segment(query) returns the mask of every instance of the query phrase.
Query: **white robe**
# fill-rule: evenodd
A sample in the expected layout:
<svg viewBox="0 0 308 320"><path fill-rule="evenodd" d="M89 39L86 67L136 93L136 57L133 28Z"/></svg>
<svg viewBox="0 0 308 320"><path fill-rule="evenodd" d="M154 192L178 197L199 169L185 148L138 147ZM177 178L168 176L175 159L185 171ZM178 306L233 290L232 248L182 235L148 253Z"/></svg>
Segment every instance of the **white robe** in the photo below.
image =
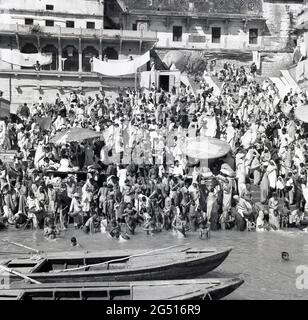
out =
<svg viewBox="0 0 308 320"><path fill-rule="evenodd" d="M269 187L274 189L276 188L277 178L277 170L275 166L274 168L274 166L270 164L267 169L268 174L269 186ZM274 169L276 170L273 170Z"/></svg>

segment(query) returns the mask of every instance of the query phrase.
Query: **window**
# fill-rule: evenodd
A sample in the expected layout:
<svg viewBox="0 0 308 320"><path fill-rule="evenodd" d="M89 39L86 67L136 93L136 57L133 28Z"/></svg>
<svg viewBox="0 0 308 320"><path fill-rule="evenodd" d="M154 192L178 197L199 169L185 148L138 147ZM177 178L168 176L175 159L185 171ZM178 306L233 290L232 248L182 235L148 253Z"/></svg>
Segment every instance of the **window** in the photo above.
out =
<svg viewBox="0 0 308 320"><path fill-rule="evenodd" d="M173 26L173 41L176 42L181 42L182 40L182 27L180 26Z"/></svg>
<svg viewBox="0 0 308 320"><path fill-rule="evenodd" d="M87 29L95 29L95 23L93 22L87 22Z"/></svg>
<svg viewBox="0 0 308 320"><path fill-rule="evenodd" d="M54 21L52 20L46 20L45 23L46 26L50 26L50 27L54 26Z"/></svg>
<svg viewBox="0 0 308 320"><path fill-rule="evenodd" d="M46 8L46 10L54 10L54 5L48 5L47 3Z"/></svg>
<svg viewBox="0 0 308 320"><path fill-rule="evenodd" d="M136 32L137 28L137 23L136 23L132 25L132 30L135 30Z"/></svg>
<svg viewBox="0 0 308 320"><path fill-rule="evenodd" d="M33 19L27 18L25 18L25 25L33 25Z"/></svg>
<svg viewBox="0 0 308 320"><path fill-rule="evenodd" d="M69 28L74 28L75 26L75 22L73 21L66 21L66 27Z"/></svg>
<svg viewBox="0 0 308 320"><path fill-rule="evenodd" d="M249 29L249 44L258 44L258 29Z"/></svg>
<svg viewBox="0 0 308 320"><path fill-rule="evenodd" d="M213 27L212 30L212 43L220 43L221 35L221 28L217 27Z"/></svg>

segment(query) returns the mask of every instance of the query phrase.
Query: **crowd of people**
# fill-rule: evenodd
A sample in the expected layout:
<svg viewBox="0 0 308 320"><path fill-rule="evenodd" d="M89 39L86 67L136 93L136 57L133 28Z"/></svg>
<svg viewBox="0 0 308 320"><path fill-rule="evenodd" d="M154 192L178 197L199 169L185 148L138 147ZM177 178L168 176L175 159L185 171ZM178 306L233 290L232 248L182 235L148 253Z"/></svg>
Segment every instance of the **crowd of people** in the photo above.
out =
<svg viewBox="0 0 308 320"><path fill-rule="evenodd" d="M0 121L0 146L2 150L16 150L14 162L9 164L0 161L0 178L1 198L0 229L12 225L19 229L34 228L43 228L47 237L55 237L71 223L88 233L107 232L113 237L128 239L139 228L150 235L166 230L171 230L179 236L186 236L187 231L198 231L201 238L209 237L209 230L229 229L263 231L291 227L305 228L307 221L305 214L308 209L308 189L307 172L308 148L305 127L294 115L294 109L307 103L307 97L305 93L292 90L282 99L274 84L267 80L260 82L256 74L255 65L247 68L225 63L224 68L215 74L221 83L221 94L217 97L201 76L197 80L201 89L196 92L185 86L166 92L152 85L151 90L136 90L128 88L120 92L114 100L102 92L91 97L73 91L67 96L56 95L54 104L44 102L42 97L33 105L24 104L18 108L16 116L12 115ZM203 161L190 158L186 151L188 138L207 137L220 139L229 144L231 150L227 156L205 166ZM96 139L72 142L53 140L59 133L73 128L89 129L98 134Z"/></svg>

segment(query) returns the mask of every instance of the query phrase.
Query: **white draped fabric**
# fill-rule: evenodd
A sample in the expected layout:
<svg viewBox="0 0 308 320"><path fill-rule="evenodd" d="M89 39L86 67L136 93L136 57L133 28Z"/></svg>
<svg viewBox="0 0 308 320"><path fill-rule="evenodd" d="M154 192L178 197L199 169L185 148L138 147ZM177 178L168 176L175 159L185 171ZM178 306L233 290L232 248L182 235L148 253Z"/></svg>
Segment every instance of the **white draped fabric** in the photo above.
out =
<svg viewBox="0 0 308 320"><path fill-rule="evenodd" d="M1 60L11 64L26 67L32 67L36 64L37 60L41 65L48 65L52 63L52 54L46 53L40 53L28 54L22 53L16 50L5 49L1 49L0 54L0 58Z"/></svg>
<svg viewBox="0 0 308 320"><path fill-rule="evenodd" d="M148 51L143 55L132 60L120 60L115 63L114 61L112 62L107 61L109 62L102 61L96 58L93 58L93 71L104 75L114 77L128 75L136 73L138 68L139 68L145 64L150 61L150 52Z"/></svg>

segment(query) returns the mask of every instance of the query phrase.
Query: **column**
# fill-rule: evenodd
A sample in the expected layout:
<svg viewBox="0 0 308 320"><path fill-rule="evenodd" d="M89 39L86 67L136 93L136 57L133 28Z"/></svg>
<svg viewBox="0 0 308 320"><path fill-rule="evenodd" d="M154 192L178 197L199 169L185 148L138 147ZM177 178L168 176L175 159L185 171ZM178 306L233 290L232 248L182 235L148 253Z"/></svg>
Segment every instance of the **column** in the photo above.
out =
<svg viewBox="0 0 308 320"><path fill-rule="evenodd" d="M20 44L19 40L19 36L16 32L16 44L17 50L21 51L20 50Z"/></svg>
<svg viewBox="0 0 308 320"><path fill-rule="evenodd" d="M82 72L82 48L81 41L81 37L79 37L79 44L78 48L79 60L79 68L78 72Z"/></svg>
<svg viewBox="0 0 308 320"><path fill-rule="evenodd" d="M58 40L58 71L63 71L62 66L62 50L61 37L59 37Z"/></svg>
<svg viewBox="0 0 308 320"><path fill-rule="evenodd" d="M100 36L99 43L99 60L103 60L102 53L102 39Z"/></svg>
<svg viewBox="0 0 308 320"><path fill-rule="evenodd" d="M224 35L225 39L224 40L224 48L226 48L227 50L228 46L229 30L229 26L230 22L227 18L224 22L225 26L225 30Z"/></svg>
<svg viewBox="0 0 308 320"><path fill-rule="evenodd" d="M122 51L122 46L123 42L121 37L120 39L119 52L119 59L121 59Z"/></svg>
<svg viewBox="0 0 308 320"><path fill-rule="evenodd" d="M41 49L40 36L37 36L38 52L39 53L41 53Z"/></svg>

